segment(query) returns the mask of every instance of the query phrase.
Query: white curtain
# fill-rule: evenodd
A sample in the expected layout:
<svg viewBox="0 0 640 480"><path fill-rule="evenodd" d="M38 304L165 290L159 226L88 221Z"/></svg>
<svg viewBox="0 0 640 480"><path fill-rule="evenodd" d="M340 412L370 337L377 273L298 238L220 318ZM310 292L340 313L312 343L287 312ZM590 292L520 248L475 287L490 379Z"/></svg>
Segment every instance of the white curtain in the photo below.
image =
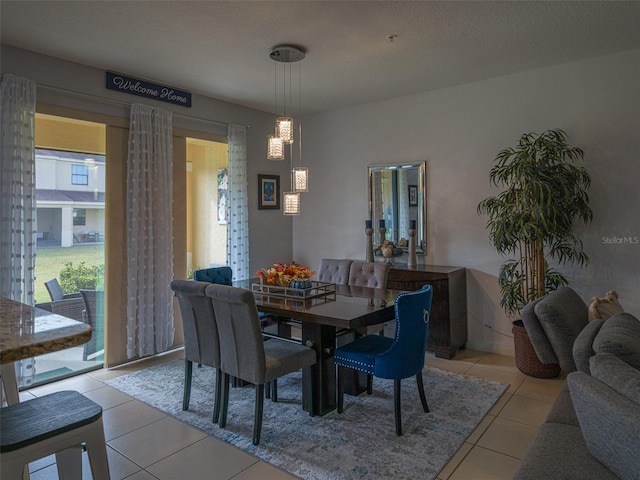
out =
<svg viewBox="0 0 640 480"><path fill-rule="evenodd" d="M134 103L131 110L128 161L127 170L127 292L127 358L142 357L165 351L172 345L174 336L173 303L169 286L173 277L172 178L172 116L168 111Z"/></svg>
<svg viewBox="0 0 640 480"><path fill-rule="evenodd" d="M0 212L0 295L30 305L34 304L34 277L37 229L36 222L35 146L34 142L36 95L36 84L29 80L4 73L1 82L1 105Z"/></svg>
<svg viewBox="0 0 640 480"><path fill-rule="evenodd" d="M233 269L233 280L249 279L249 248L248 207L247 168L246 147L246 127L238 125L228 125L228 188L229 196L227 216L228 220L227 229L227 264Z"/></svg>

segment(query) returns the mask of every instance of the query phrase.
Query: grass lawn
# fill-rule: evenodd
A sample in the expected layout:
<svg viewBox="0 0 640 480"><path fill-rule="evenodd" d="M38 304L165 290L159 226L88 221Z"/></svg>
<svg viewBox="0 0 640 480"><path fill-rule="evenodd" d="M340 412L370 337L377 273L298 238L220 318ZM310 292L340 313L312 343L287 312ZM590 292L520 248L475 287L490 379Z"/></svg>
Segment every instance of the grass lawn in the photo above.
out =
<svg viewBox="0 0 640 480"><path fill-rule="evenodd" d="M70 247L42 247L37 249L35 273L36 277L35 284L35 295L36 303L50 301L49 295L43 282L59 276L59 274L66 262L72 262L75 266L84 261L87 266L104 264L104 244L93 245L78 245Z"/></svg>

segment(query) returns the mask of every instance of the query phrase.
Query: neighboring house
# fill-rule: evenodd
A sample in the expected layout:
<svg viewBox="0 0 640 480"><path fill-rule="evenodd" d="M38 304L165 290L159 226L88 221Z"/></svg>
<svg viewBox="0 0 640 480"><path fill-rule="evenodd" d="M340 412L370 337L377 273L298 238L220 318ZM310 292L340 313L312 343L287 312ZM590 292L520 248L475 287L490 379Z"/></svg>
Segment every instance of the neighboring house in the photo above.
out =
<svg viewBox="0 0 640 480"><path fill-rule="evenodd" d="M37 238L38 246L58 246L67 247L75 244L104 242L105 204L105 155L100 155L41 149L36 149L36 187L37 209Z"/></svg>

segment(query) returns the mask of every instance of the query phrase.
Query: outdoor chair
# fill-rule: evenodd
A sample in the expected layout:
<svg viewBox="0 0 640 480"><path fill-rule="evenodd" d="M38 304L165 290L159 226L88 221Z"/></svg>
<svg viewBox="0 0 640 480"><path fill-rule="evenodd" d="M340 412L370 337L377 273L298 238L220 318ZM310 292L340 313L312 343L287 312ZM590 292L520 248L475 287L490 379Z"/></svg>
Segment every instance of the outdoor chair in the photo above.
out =
<svg viewBox="0 0 640 480"><path fill-rule="evenodd" d="M307 370L304 380L309 413L313 417L313 409L311 389L311 366L316 363L316 352L311 348L283 339L274 338L264 341L254 297L251 291L235 287L213 284L206 287L206 294L212 301L219 332L221 360L221 369L224 375L222 383L222 403L219 424L222 429L226 427L229 393L229 380L231 376L255 385L256 389L253 445L259 444L262 422L265 384L287 374L303 369Z"/></svg>
<svg viewBox="0 0 640 480"><path fill-rule="evenodd" d="M395 310L396 320L395 339L377 335L367 335L334 350L334 361L337 372L337 412L343 414L343 401L344 389L342 380L343 370L347 368L366 373L368 377L368 394L372 393L369 388L373 376L394 380L394 395L395 429L398 436L402 436L401 405L401 379L416 376L418 389L424 412L429 413L428 406L424 390L422 372L424 365L433 289L430 285L424 285L421 290L402 293L395 299Z"/></svg>
<svg viewBox="0 0 640 480"><path fill-rule="evenodd" d="M96 360L104 356L104 327L105 323L104 310L105 303L104 290L87 290L81 289L80 293L84 302L85 316L85 322L89 324L93 329L92 336L90 340L84 346L83 360Z"/></svg>
<svg viewBox="0 0 640 480"><path fill-rule="evenodd" d="M84 302L79 292L68 294L64 294L56 277L44 283L51 298L50 304L38 305L57 314L80 321L85 321Z"/></svg>

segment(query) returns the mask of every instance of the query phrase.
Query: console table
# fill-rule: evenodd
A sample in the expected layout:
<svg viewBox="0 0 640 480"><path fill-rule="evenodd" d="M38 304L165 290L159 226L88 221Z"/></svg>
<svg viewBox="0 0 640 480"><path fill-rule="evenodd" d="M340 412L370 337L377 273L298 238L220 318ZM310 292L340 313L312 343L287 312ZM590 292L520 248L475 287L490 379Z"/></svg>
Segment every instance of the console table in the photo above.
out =
<svg viewBox="0 0 640 480"><path fill-rule="evenodd" d="M425 284L430 284L433 288L433 295L427 349L435 352L436 357L450 359L454 357L457 351L465 348L467 340L467 317L465 268L457 267L422 265L411 267L401 264L397 264L390 269L386 286L391 289L416 291Z"/></svg>

